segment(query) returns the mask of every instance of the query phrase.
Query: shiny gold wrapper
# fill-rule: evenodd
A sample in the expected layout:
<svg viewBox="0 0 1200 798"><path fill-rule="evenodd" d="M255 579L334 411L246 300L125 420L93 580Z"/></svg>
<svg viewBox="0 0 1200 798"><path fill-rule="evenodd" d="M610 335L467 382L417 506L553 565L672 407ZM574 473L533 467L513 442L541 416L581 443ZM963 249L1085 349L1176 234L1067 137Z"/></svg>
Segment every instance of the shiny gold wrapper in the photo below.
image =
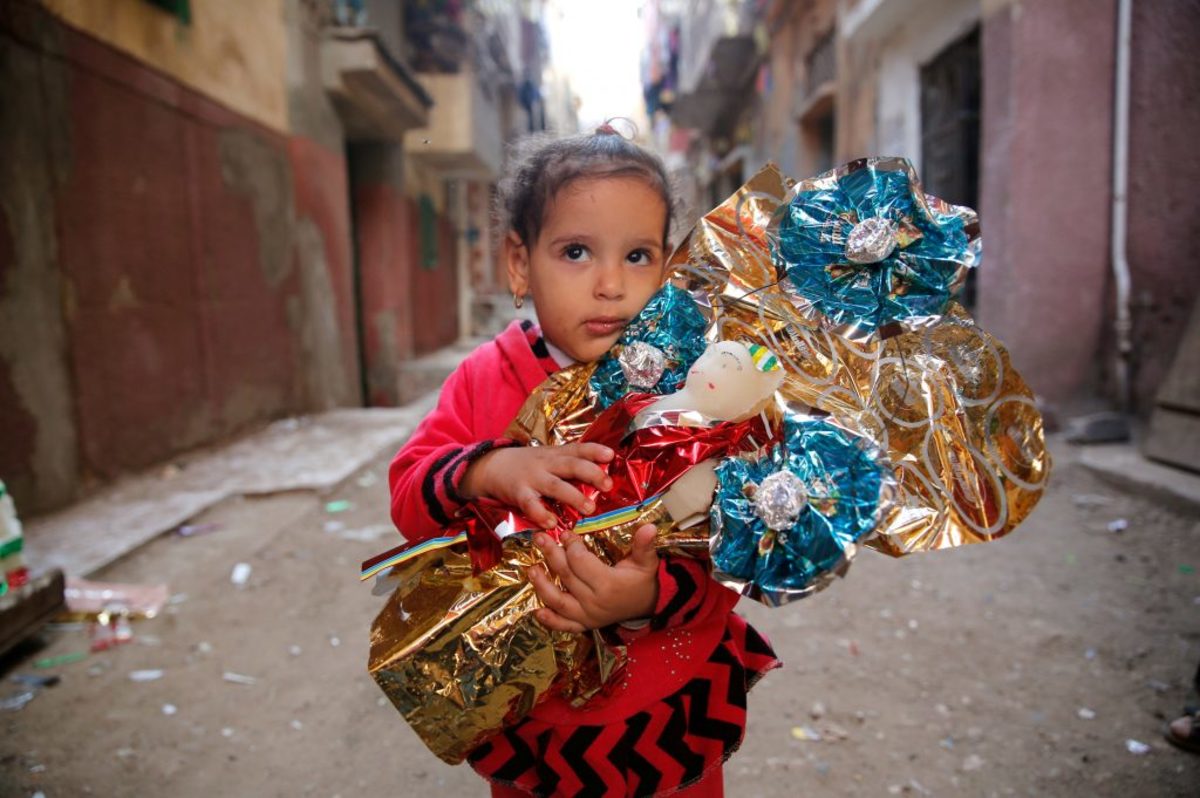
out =
<svg viewBox="0 0 1200 798"><path fill-rule="evenodd" d="M702 219L672 256L673 279L681 280L712 316L709 338L746 340L764 344L777 354L788 373L781 392L788 399L831 414L841 423L875 441L890 460L899 485L900 505L867 545L895 556L989 540L1006 534L1028 515L1042 494L1050 466L1039 413L1031 391L1012 366L1003 345L976 325L964 309L955 303L940 322L920 330L855 343L801 316L780 287L771 260L770 223L785 200L788 186L775 167L769 165L723 204Z"/></svg>
<svg viewBox="0 0 1200 798"><path fill-rule="evenodd" d="M873 440L890 460L899 488L899 502L867 545L895 556L995 539L1011 531L1037 505L1051 465L1034 396L1011 364L1006 350L955 302L941 321L918 330L855 342L801 315L781 288L771 254L771 226L794 184L770 164L696 224L670 258L671 280L688 290L711 320L708 337L761 343L776 353L788 373L780 393L788 404L830 413L840 424ZM596 414L595 396L587 389L592 366L579 365L555 374L529 398L508 434L523 440L558 444L576 441Z"/></svg>
<svg viewBox="0 0 1200 798"><path fill-rule="evenodd" d="M528 568L543 561L540 553L525 536L506 538L500 564L476 575L465 542L426 552L396 567L390 577L399 583L372 626L368 671L432 753L448 763L457 765L483 740L527 714L537 702L552 695L562 695L578 706L597 693L626 660L623 647L605 641L599 632L581 635L550 631L537 622L532 613L542 605L525 575ZM660 502L652 502L633 519L580 538L604 562L615 563L629 552L634 531L646 522L658 525L660 550L680 552L708 551L707 528L676 530L666 521Z"/></svg>

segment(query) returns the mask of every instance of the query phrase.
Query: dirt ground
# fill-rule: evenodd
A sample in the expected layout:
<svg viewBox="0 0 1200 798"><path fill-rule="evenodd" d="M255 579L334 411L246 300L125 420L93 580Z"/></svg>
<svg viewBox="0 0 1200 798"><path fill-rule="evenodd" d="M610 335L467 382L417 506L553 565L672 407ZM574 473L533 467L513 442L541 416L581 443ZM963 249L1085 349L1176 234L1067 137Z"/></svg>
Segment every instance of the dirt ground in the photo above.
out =
<svg viewBox="0 0 1200 798"><path fill-rule="evenodd" d="M1200 655L1200 523L1107 488L1071 462L1072 451L1060 445L1052 487L1028 523L998 543L898 560L864 551L844 581L801 603L772 610L744 602L739 608L770 636L786 664L753 690L747 741L725 769L728 796L1183 796L1200 794L1200 757L1179 752L1162 741L1162 726L1191 699L1190 680ZM386 525L385 458L379 459L326 495L299 492L223 502L195 520L222 528L193 538L166 534L95 576L113 582L168 583L174 600L159 617L135 624L136 642L47 670L33 667L39 658L87 650L87 631L67 627L47 630L41 647L27 646L5 660L1 697L21 691L8 677L26 673L62 675L21 710L0 711L0 795L43 796L484 796L485 786L465 767L446 767L425 750L365 673L367 629L382 600L356 580L359 561L395 544ZM231 585L230 572L241 561L253 567L245 587ZM162 669L157 681L132 681L132 671ZM345 499L353 509L331 515L325 503ZM254 677L253 685L226 681L225 672ZM1129 740L1146 744L1148 753L1131 754ZM1113 533L1108 524L1126 518L1129 528Z"/></svg>

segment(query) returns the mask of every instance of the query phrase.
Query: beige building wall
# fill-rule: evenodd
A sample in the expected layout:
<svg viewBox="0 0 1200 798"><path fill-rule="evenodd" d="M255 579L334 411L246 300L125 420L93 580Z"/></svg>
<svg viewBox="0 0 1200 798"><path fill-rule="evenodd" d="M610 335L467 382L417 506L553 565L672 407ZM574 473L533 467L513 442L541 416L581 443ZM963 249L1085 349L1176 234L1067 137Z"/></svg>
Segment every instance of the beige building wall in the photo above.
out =
<svg viewBox="0 0 1200 798"><path fill-rule="evenodd" d="M148 3L128 0L43 0L45 7L68 24L128 54L238 112L280 132L289 129L285 75L287 44L283 0L200 0L191 4L191 24L185 24L169 13Z"/></svg>

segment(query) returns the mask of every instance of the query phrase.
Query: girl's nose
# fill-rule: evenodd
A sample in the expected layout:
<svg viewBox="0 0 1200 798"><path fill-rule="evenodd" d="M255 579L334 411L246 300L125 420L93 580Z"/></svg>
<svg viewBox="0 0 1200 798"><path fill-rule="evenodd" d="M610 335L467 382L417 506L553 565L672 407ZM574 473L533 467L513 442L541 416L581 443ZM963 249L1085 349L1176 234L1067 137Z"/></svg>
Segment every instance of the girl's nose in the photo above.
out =
<svg viewBox="0 0 1200 798"><path fill-rule="evenodd" d="M598 298L609 300L618 300L623 299L625 291L624 285L625 279L625 271L621 262L616 263L602 263L598 264L596 276L595 293Z"/></svg>

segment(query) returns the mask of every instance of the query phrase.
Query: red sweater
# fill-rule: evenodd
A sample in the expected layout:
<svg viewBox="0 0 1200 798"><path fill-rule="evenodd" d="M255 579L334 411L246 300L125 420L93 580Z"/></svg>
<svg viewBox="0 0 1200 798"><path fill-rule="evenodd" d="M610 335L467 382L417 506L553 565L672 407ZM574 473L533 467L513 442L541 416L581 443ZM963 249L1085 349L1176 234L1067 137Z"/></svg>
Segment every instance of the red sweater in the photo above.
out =
<svg viewBox="0 0 1200 798"><path fill-rule="evenodd" d="M464 503L456 490L469 464L496 445L511 445L502 435L527 397L556 368L534 324L514 321L500 336L474 350L445 382L436 408L426 417L394 459L389 470L392 519L406 539L413 543L438 535ZM659 571L659 594L650 633L629 642L629 661L624 676L579 710L556 698L539 704L531 713L536 719L562 725L614 723L679 690L720 643L738 596L709 578L706 564L692 559L663 557Z"/></svg>

